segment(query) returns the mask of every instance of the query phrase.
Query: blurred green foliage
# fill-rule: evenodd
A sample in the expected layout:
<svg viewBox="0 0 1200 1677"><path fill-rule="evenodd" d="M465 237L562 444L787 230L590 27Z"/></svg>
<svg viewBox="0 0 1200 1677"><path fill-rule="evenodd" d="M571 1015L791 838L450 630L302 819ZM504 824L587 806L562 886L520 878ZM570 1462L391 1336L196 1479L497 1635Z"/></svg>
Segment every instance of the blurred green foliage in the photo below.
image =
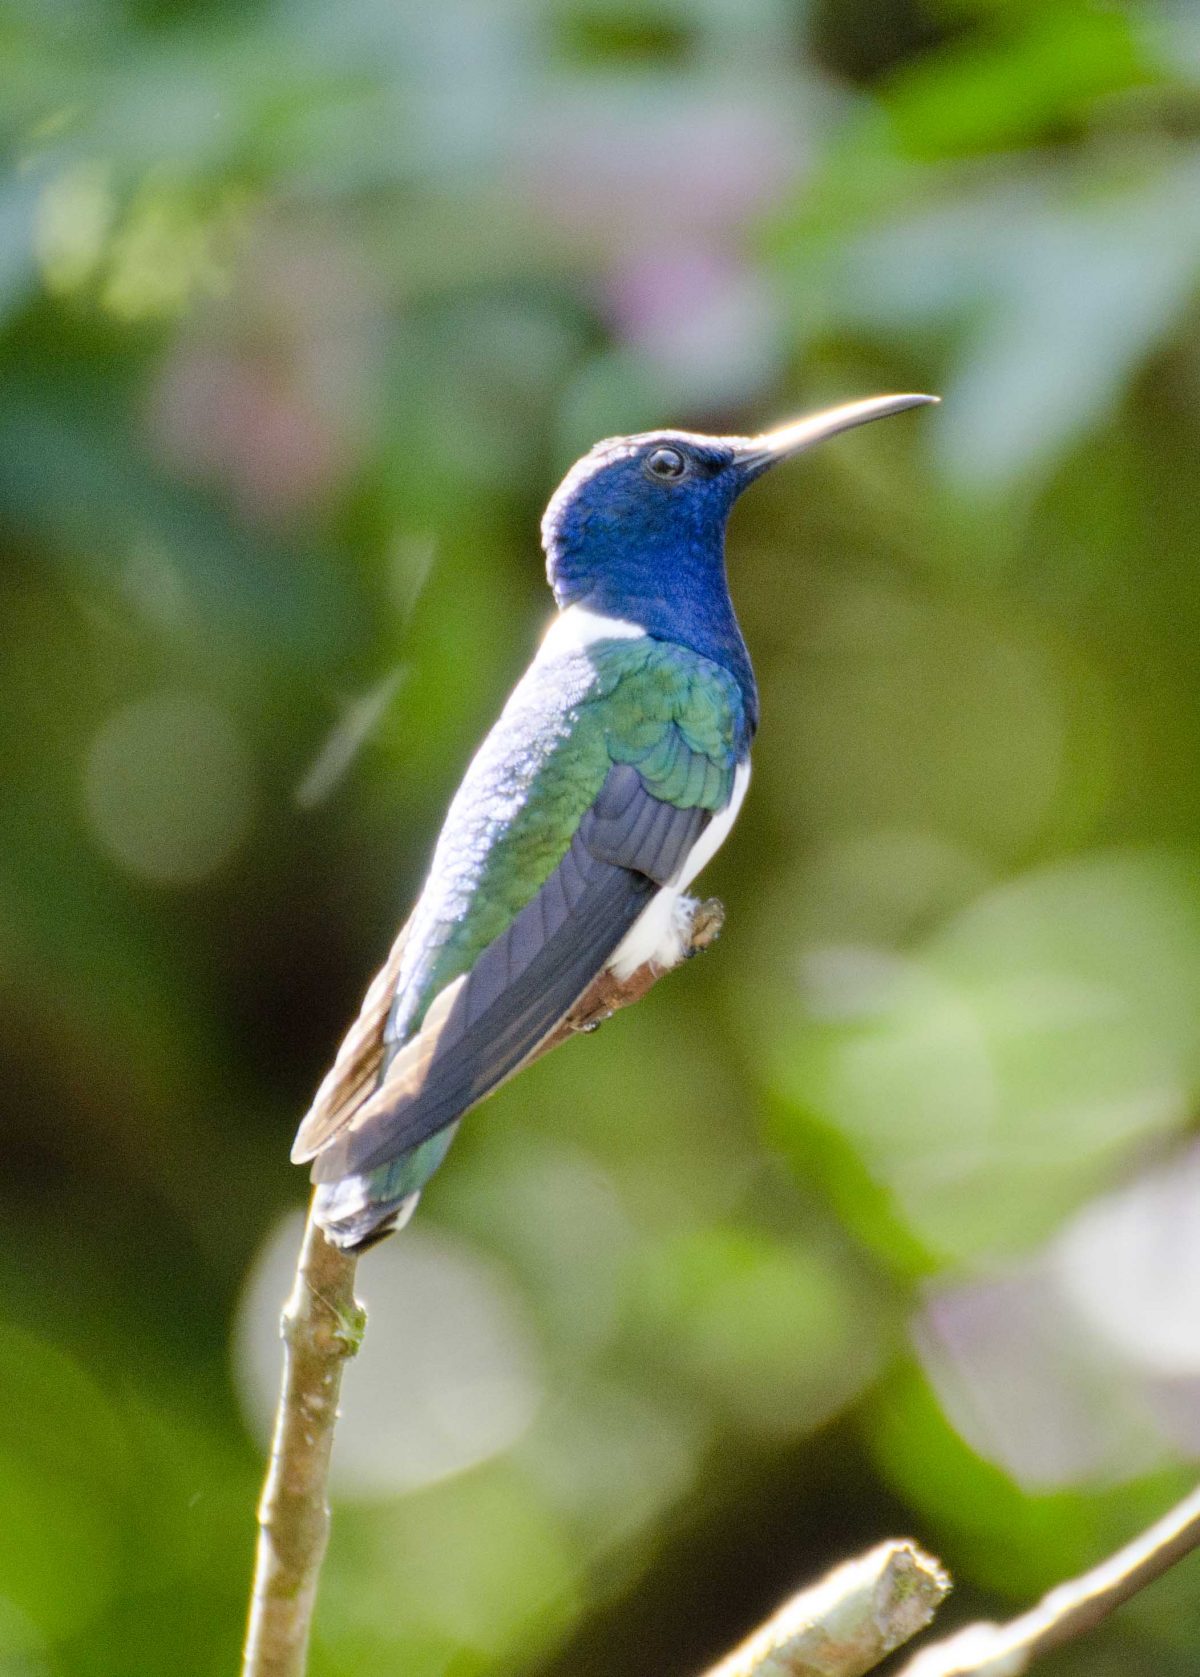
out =
<svg viewBox="0 0 1200 1677"><path fill-rule="evenodd" d="M971 1607L998 1612L1123 1539L1168 1502L1200 1453L1200 1257L1190 1143L1200 1079L1200 485L1200 20L1191 4L1025 0L572 0L284 1L10 0L0 15L0 613L0 1031L6 1108L0 1293L0 1674L57 1677L230 1671L237 1653L280 1303L305 1184L285 1162L292 1129L419 883L441 810L546 616L535 520L560 471L598 436L660 422L750 431L826 402L897 387L940 390L944 408L846 438L755 490L733 523L732 581L764 690L754 795L709 881L730 909L722 946L600 1034L550 1057L470 1120L411 1231L362 1266L373 1325L347 1385L335 1525L313 1655L319 1675L691 1672L807 1574L902 1528L943 1554ZM1184 1677L1200 1636L1194 1564L1046 1671Z"/></svg>

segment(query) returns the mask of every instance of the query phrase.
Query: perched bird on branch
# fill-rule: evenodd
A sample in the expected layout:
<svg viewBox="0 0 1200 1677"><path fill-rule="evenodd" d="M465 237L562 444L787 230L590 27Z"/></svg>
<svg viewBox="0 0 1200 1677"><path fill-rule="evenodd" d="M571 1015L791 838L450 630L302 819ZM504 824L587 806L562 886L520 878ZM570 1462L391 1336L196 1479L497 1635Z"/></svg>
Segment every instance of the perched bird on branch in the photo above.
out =
<svg viewBox="0 0 1200 1677"><path fill-rule="evenodd" d="M530 1060L602 974L621 981L649 964L665 970L682 958L695 904L683 892L729 833L747 789L758 707L753 671L728 592L724 553L726 520L738 495L773 464L843 430L935 400L911 393L853 402L754 438L715 437L668 430L602 441L570 470L549 503L541 526L548 576L559 609L530 665L471 765L449 809L421 895L299 1130L292 1158L313 1163L314 1216L333 1243L357 1250L407 1221L422 1188L444 1157L464 1113Z"/></svg>

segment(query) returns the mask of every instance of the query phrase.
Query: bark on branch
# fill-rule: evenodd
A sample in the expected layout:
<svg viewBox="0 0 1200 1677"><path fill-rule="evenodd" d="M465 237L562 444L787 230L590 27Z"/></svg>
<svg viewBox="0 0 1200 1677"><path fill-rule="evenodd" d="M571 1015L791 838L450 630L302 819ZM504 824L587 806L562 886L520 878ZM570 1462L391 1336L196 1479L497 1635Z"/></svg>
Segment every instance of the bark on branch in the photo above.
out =
<svg viewBox="0 0 1200 1677"><path fill-rule="evenodd" d="M268 1470L258 1509L259 1533L243 1662L243 1677L303 1677L319 1573L328 1537L329 1517L326 1489L343 1367L359 1346L366 1318L354 1295L355 1258L331 1245L311 1218L307 1223L292 1294L283 1312L284 1368Z"/></svg>
<svg viewBox="0 0 1200 1677"><path fill-rule="evenodd" d="M950 1580L937 1561L908 1540L888 1542L841 1566L790 1599L771 1619L708 1673L705 1677L861 1677L928 1624L950 1589Z"/></svg>
<svg viewBox="0 0 1200 1677"><path fill-rule="evenodd" d="M268 1470L258 1510L259 1532L241 1677L303 1677L319 1575L329 1531L327 1484L343 1367L361 1343L366 1317L354 1294L356 1259L333 1246L309 1218L292 1293L283 1314L284 1366ZM603 973L539 1050L538 1057L579 1031L591 1031L619 1009L641 999L667 969L650 962L621 983ZM720 933L724 911L718 900L691 901L686 956L705 950Z"/></svg>
<svg viewBox="0 0 1200 1677"><path fill-rule="evenodd" d="M909 1542L887 1544L841 1567L796 1597L705 1677L861 1677L928 1623L950 1587L942 1568ZM1200 1545L1200 1486L1169 1513L1096 1568L1051 1590L1034 1608L1005 1624L976 1623L919 1651L900 1670L897 1677L1022 1677L1040 1657L1096 1628L1119 1607Z"/></svg>

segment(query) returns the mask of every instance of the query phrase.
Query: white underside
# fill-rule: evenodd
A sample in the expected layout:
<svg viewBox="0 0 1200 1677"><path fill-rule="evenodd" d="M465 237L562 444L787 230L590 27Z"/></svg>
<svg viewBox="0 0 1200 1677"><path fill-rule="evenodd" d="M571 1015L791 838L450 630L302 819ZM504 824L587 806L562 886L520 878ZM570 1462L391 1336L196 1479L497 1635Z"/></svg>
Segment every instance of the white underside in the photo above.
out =
<svg viewBox="0 0 1200 1677"><path fill-rule="evenodd" d="M557 614L551 621L542 639L539 655L552 657L571 651L585 650L593 645L606 640L640 638L646 635L645 629L639 625L627 620L592 611L580 605L572 605Z"/></svg>
<svg viewBox="0 0 1200 1677"><path fill-rule="evenodd" d="M649 960L666 969L683 959L691 918L683 897L687 887L719 849L734 825L749 784L750 765L748 759L736 768L730 803L708 823L674 879L660 889L618 947L608 965L614 976L623 981Z"/></svg>

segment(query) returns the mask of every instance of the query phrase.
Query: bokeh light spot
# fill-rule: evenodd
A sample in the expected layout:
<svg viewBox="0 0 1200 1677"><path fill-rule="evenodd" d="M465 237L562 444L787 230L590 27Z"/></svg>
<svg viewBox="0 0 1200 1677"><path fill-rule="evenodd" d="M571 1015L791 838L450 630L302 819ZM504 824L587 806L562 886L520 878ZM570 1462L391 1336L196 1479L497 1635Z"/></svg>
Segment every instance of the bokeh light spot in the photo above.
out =
<svg viewBox="0 0 1200 1677"><path fill-rule="evenodd" d="M246 749L229 715L204 698L183 693L160 693L132 702L111 714L91 741L84 768L84 794L88 818L95 835L124 868L143 879L172 884L194 883L212 874L233 854L246 834L251 812L251 767Z"/></svg>
<svg viewBox="0 0 1200 1677"><path fill-rule="evenodd" d="M1134 1477L1149 1471L1161 1460L1162 1445L1143 1403L1127 1381L1119 1379L1112 1359L1067 1306L1041 1264L1032 1264L992 1277L932 1291L914 1333L922 1365L950 1423L969 1446L1030 1491Z"/></svg>
<svg viewBox="0 0 1200 1677"><path fill-rule="evenodd" d="M347 1496L385 1496L429 1485L492 1458L515 1444L532 1424L543 1394L533 1337L522 1304L503 1272L460 1243L415 1227L372 1253L359 1285L369 1316L367 1337L344 1382L333 1477L334 1491ZM300 1239L300 1219L293 1215L278 1225L259 1255L246 1286L237 1334L236 1363L245 1411L261 1439L268 1438L280 1374L279 1315L290 1286Z"/></svg>
<svg viewBox="0 0 1200 1677"><path fill-rule="evenodd" d="M39 1672L37 1638L44 1635L50 1641L80 1634L100 1619L118 1586L122 1523L125 1517L123 1488L128 1482L129 1463L118 1418L89 1374L62 1349L10 1324L0 1324L0 1386L5 1396L0 1422L0 1677Z"/></svg>
<svg viewBox="0 0 1200 1677"><path fill-rule="evenodd" d="M1064 1231L1055 1248L1055 1271L1069 1298L1090 1325L1118 1352L1151 1375L1194 1380L1200 1376L1200 1223L1195 1212L1200 1199L1200 1148L1194 1148L1083 1209Z"/></svg>
<svg viewBox="0 0 1200 1677"><path fill-rule="evenodd" d="M35 249L47 287L52 291L68 293L86 282L100 264L116 211L111 168L105 161L90 159L70 167L46 187L39 202L35 228Z"/></svg>
<svg viewBox="0 0 1200 1677"><path fill-rule="evenodd" d="M647 1326L661 1343L673 1343L671 1354L701 1388L744 1428L765 1436L784 1436L820 1425L856 1396L877 1371L885 1332L876 1300L852 1269L818 1246L790 1245L729 1228L680 1238L662 1251L654 1269L647 1273L643 1304Z"/></svg>
<svg viewBox="0 0 1200 1677"><path fill-rule="evenodd" d="M45 1640L29 1618L5 1598L0 1597L0 1677L49 1677L52 1669Z"/></svg>

